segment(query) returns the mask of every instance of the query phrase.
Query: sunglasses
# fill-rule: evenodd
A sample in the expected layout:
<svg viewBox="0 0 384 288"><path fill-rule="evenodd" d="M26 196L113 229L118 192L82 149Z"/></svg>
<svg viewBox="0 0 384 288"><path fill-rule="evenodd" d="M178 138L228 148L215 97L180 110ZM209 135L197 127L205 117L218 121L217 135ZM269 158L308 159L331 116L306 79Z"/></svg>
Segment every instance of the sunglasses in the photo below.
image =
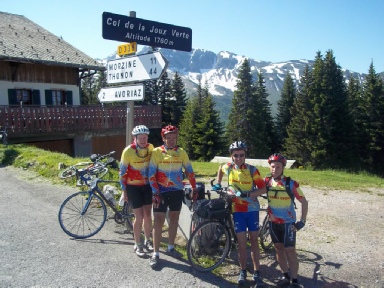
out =
<svg viewBox="0 0 384 288"><path fill-rule="evenodd" d="M232 156L235 158L242 158L246 155L244 154L233 154Z"/></svg>

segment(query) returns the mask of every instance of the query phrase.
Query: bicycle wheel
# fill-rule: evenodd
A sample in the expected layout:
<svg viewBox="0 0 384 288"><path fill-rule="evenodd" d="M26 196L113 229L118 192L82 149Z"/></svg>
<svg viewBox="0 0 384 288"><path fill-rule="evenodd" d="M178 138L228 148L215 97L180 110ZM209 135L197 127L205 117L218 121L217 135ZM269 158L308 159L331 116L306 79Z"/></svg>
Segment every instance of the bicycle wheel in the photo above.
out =
<svg viewBox="0 0 384 288"><path fill-rule="evenodd" d="M64 179L70 178L75 176L76 175L76 171L73 167L69 167L69 168L59 173L59 178Z"/></svg>
<svg viewBox="0 0 384 288"><path fill-rule="evenodd" d="M122 212L124 216L124 223L126 230L126 232L131 234L133 237L133 221L134 219L132 206L130 202L128 201L129 202L124 202L124 204ZM133 216L128 216L131 215Z"/></svg>
<svg viewBox="0 0 384 288"><path fill-rule="evenodd" d="M193 232L199 225L205 221L205 219L199 216L198 216L196 212L195 211L192 215L190 227L190 230L189 237L190 239Z"/></svg>
<svg viewBox="0 0 384 288"><path fill-rule="evenodd" d="M107 210L104 202L98 195L87 192L78 192L68 197L62 204L59 211L58 217L60 225L64 232L70 236L79 239L91 237L101 230L107 218Z"/></svg>
<svg viewBox="0 0 384 288"><path fill-rule="evenodd" d="M203 223L194 230L188 242L187 250L187 254L189 262L194 269L201 272L208 272L218 267L222 263L229 252L231 245L231 241L228 229L220 222L213 221L209 221Z"/></svg>
<svg viewBox="0 0 384 288"><path fill-rule="evenodd" d="M105 176L109 170L107 167L100 167L100 168L93 170L90 171L91 176L98 177L96 178L101 178Z"/></svg>
<svg viewBox="0 0 384 288"><path fill-rule="evenodd" d="M270 234L269 223L269 217L270 216L266 215L263 221L263 223L259 233L261 248L265 251L269 250L273 245L272 239Z"/></svg>

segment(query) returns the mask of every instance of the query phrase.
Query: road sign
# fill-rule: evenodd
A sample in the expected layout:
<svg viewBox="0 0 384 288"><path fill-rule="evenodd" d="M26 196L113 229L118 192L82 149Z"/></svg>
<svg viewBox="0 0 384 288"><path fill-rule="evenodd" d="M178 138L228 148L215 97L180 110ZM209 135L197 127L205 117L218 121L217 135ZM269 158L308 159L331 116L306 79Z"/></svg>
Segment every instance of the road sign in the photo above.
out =
<svg viewBox="0 0 384 288"><path fill-rule="evenodd" d="M105 39L114 40L124 42L136 42L143 45L177 50L190 52L192 49L192 31L190 28L178 26L132 17L105 12L102 14L102 37Z"/></svg>
<svg viewBox="0 0 384 288"><path fill-rule="evenodd" d="M152 80L160 78L163 72L165 71L168 64L165 58L161 55L160 51L147 54L132 56L120 59L109 61L107 64L107 83L111 84L115 83L132 82L138 82L148 80Z"/></svg>
<svg viewBox="0 0 384 288"><path fill-rule="evenodd" d="M136 53L137 51L137 44L136 42L133 42L124 44L118 46L117 50L117 54L120 56Z"/></svg>
<svg viewBox="0 0 384 288"><path fill-rule="evenodd" d="M145 99L144 98L144 86L145 85L141 84L140 85L136 85L120 87L102 88L99 93L98 96L99 101L103 103L108 102L132 101L137 101Z"/></svg>

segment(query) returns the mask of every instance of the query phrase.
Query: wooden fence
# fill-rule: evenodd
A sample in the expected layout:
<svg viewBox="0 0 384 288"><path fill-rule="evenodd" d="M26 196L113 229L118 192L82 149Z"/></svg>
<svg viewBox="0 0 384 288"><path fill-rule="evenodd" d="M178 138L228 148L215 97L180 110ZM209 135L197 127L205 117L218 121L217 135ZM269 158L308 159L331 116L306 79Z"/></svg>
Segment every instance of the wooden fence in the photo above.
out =
<svg viewBox="0 0 384 288"><path fill-rule="evenodd" d="M9 127L8 134L10 137L15 136L19 136L27 134L34 135L49 133L61 133L87 131L114 129L125 129L127 116L127 106L113 106L109 107L95 106L4 106L0 106L0 125L2 130L5 127ZM134 125L145 125L149 128L161 128L161 108L158 106L135 106L134 113Z"/></svg>

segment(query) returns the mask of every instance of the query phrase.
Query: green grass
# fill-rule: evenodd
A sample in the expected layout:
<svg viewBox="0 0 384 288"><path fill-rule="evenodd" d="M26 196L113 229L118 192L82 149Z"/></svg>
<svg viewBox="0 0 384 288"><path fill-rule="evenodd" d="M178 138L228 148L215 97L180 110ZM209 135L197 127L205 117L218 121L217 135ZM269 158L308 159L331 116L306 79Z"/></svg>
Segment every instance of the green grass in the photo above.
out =
<svg viewBox="0 0 384 288"><path fill-rule="evenodd" d="M58 168L59 163L63 163L68 166L81 162L89 161L89 157L74 158L62 153L57 153L44 150L22 144L16 144L18 145L0 146L0 162L5 165L11 165L33 171L42 176L49 179L54 183L63 183L74 184L74 180L62 180L58 178L59 169ZM302 169L287 169L284 174L293 178L303 186L309 186L321 189L368 191L368 188L375 188L384 189L384 179L364 172L358 173L351 173L343 171L328 170L322 171L317 171ZM220 164L216 163L192 162L196 176L199 180L207 183L216 177L217 171ZM105 179L109 179L118 180L118 169L110 169L110 172L106 175ZM263 177L269 173L269 169L265 167L258 167Z"/></svg>

